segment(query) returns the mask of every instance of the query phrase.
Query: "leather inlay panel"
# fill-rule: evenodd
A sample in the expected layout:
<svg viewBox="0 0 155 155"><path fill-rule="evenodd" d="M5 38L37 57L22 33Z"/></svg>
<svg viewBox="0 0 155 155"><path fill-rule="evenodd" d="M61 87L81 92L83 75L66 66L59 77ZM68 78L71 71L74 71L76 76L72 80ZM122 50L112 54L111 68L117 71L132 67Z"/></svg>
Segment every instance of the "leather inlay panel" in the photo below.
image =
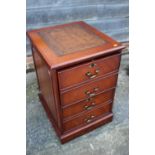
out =
<svg viewBox="0 0 155 155"><path fill-rule="evenodd" d="M38 33L47 43L50 48L58 55L63 55L83 50L94 47L100 46L106 43L106 41L101 38L91 31L88 30L83 27L79 24L75 24L77 25L70 25L65 27L57 28L39 32Z"/></svg>

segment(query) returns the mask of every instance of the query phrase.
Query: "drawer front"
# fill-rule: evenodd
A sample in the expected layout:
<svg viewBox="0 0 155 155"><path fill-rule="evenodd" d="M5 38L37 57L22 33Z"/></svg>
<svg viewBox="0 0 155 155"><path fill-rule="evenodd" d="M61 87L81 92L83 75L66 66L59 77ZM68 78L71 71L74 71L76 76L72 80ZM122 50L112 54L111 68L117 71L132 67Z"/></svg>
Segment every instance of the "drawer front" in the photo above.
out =
<svg viewBox="0 0 155 155"><path fill-rule="evenodd" d="M112 75L105 77L96 81L94 81L80 87L73 89L70 91L64 92L66 93L61 93L60 98L61 98L61 102L63 106L66 105L73 103L75 103L86 99L87 98L92 97L102 92L103 91L104 91L111 88L116 87L117 78L118 74L112 74Z"/></svg>
<svg viewBox="0 0 155 155"><path fill-rule="evenodd" d="M99 108L86 113L81 116L75 118L71 120L64 122L64 125L63 126L65 131L67 131L75 128L79 126L88 124L98 119L100 117L98 116L103 116L111 112L112 110L112 104L110 103L107 104Z"/></svg>
<svg viewBox="0 0 155 155"><path fill-rule="evenodd" d="M78 103L74 104L63 109L63 115L64 119L69 117L72 116L73 116L82 112L88 111L92 110L101 104L106 104L107 101L112 101L113 99L114 93L114 89L111 90L106 92L105 92L91 98L88 98L84 101L82 101Z"/></svg>
<svg viewBox="0 0 155 155"><path fill-rule="evenodd" d="M97 60L91 61L91 62L76 66L69 69L66 69L62 71L58 72L59 85L60 89L61 89L74 86L80 83L86 82L99 77L107 74L108 73L118 70L119 66L120 60L121 55L119 54L111 56L104 58L102 58Z"/></svg>

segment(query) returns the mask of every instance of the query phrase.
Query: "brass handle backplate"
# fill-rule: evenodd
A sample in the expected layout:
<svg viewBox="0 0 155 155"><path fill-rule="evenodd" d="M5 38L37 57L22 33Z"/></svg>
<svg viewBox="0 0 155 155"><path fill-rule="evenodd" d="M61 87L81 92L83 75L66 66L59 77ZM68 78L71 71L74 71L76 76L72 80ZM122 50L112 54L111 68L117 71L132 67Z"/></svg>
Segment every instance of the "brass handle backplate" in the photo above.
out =
<svg viewBox="0 0 155 155"><path fill-rule="evenodd" d="M93 115L88 118L84 120L86 121L84 122L88 123L92 122L94 117L96 116Z"/></svg>
<svg viewBox="0 0 155 155"><path fill-rule="evenodd" d="M85 94L89 96L90 97L91 97L95 96L97 91L99 91L99 88L97 87L93 89L94 91L93 92L89 91L85 91Z"/></svg>
<svg viewBox="0 0 155 155"><path fill-rule="evenodd" d="M92 105L85 105L84 108L86 110L91 110L95 105L94 101L93 103L90 104Z"/></svg>
<svg viewBox="0 0 155 155"><path fill-rule="evenodd" d="M95 78L95 76L96 78L99 72L99 69L96 69L95 72L95 74L92 74L92 73L88 71L88 72L84 74L91 79Z"/></svg>

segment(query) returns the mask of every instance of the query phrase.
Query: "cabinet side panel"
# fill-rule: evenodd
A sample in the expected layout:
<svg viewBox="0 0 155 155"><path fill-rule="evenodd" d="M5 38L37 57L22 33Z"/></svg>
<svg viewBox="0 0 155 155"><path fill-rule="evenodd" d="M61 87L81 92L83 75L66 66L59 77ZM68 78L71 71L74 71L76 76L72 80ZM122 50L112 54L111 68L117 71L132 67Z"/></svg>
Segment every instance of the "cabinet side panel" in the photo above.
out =
<svg viewBox="0 0 155 155"><path fill-rule="evenodd" d="M38 78L40 92L44 98L44 99L48 105L49 108L51 112L51 114L56 122L57 122L56 108L55 106L53 93L51 77L50 76L50 71L47 66L43 59L41 57L35 49L33 47L33 56L35 65Z"/></svg>

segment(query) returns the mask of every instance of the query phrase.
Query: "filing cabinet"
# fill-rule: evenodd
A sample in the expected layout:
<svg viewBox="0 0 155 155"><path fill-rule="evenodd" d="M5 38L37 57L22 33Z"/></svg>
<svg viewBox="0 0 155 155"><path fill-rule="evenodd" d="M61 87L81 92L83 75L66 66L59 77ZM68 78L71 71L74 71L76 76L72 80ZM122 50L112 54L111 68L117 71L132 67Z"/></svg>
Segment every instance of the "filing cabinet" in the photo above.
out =
<svg viewBox="0 0 155 155"><path fill-rule="evenodd" d="M60 25L54 26L33 30L26 32L31 42L33 56L39 87L39 96L42 104L61 142L64 143L76 137L86 133L113 120L113 115L112 108L116 88L122 49L125 48L122 44L114 40L105 34L99 31L95 28L81 21Z"/></svg>

